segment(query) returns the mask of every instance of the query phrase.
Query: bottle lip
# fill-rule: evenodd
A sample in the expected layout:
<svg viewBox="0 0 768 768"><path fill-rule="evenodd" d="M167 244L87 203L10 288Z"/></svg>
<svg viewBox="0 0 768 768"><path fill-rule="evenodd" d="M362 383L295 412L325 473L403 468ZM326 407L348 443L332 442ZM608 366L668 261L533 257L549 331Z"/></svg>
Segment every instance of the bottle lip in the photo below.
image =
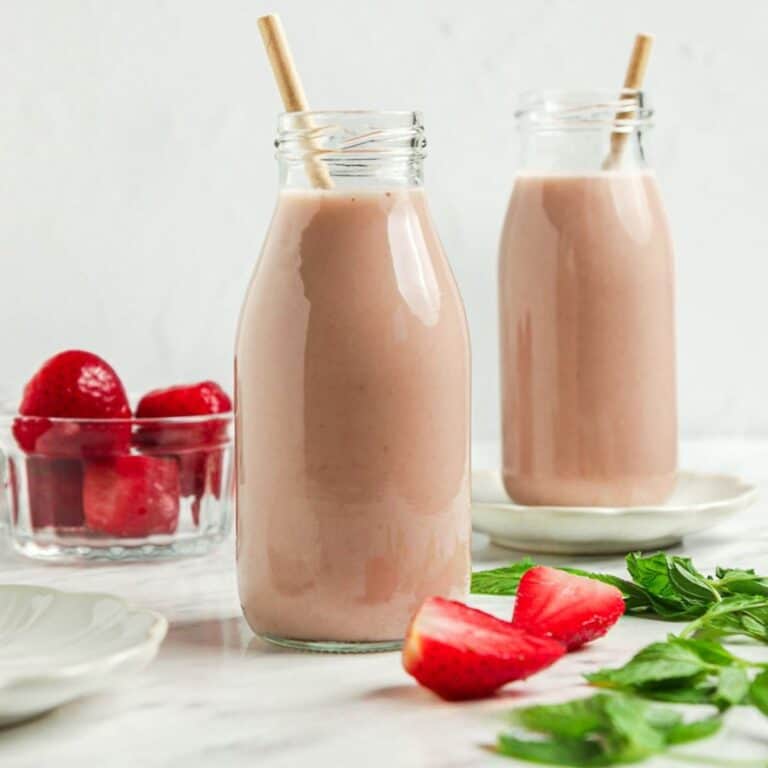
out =
<svg viewBox="0 0 768 768"><path fill-rule="evenodd" d="M284 122L296 117L314 117L327 119L337 117L352 119L356 118L378 116L392 118L417 118L420 124L424 121L420 110L383 110L361 109L321 109L319 110L311 110L287 112L285 111L278 113L278 128Z"/></svg>
<svg viewBox="0 0 768 768"><path fill-rule="evenodd" d="M575 130L594 130L608 127L615 132L629 133L652 125L654 113L645 90L626 88L593 88L589 89L544 89L524 92L519 98L515 116L520 128L543 132L561 132Z"/></svg>

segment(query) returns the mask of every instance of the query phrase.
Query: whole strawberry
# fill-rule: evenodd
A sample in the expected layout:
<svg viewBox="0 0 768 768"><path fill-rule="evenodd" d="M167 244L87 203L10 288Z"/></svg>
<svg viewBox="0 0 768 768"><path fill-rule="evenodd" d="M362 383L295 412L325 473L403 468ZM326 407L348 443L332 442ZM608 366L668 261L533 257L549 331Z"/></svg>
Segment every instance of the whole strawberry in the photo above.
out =
<svg viewBox="0 0 768 768"><path fill-rule="evenodd" d="M20 417L15 421L13 431L18 444L25 452L48 456L69 457L87 457L118 453L128 449L130 442L130 422L131 412L127 396L121 381L111 366L101 358L87 351L69 350L58 354L48 360L26 385L19 408ZM103 422L79 423L75 420L109 420L114 419L126 420L112 424ZM67 419L73 421L54 421L50 419Z"/></svg>
<svg viewBox="0 0 768 768"><path fill-rule="evenodd" d="M196 384L175 386L151 391L142 397L136 409L136 419L170 420L151 423L140 423L136 442L142 447L168 449L179 451L198 450L202 448L220 445L226 436L227 419L193 419L182 424L175 420L179 417L212 416L232 412L232 401L219 385L211 381L205 381Z"/></svg>
<svg viewBox="0 0 768 768"><path fill-rule="evenodd" d="M141 397L136 410L139 425L135 438L136 445L144 454L176 457L180 466L181 496L194 497L192 511L196 522L201 499L207 491L218 498L221 494L222 476L222 447L227 441L229 418L215 418L232 411L232 400L219 385L211 380L198 383L154 390ZM197 417L209 416L210 418L192 419L188 422L177 422L178 417Z"/></svg>

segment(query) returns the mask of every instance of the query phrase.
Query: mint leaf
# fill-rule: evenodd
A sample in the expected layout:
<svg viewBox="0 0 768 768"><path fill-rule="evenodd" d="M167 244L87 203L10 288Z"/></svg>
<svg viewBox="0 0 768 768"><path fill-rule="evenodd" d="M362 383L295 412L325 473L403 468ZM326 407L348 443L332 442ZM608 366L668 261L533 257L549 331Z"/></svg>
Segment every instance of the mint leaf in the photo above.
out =
<svg viewBox="0 0 768 768"><path fill-rule="evenodd" d="M717 640L737 636L744 636L763 642L768 642L768 598L755 595L744 594L730 596L710 606L705 613L683 630L682 635L712 640Z"/></svg>
<svg viewBox="0 0 768 768"><path fill-rule="evenodd" d="M659 683L682 682L689 685L711 668L690 647L667 641L652 644L642 649L625 666L615 669L603 669L585 677L590 683L604 687L627 688L635 689Z"/></svg>
<svg viewBox="0 0 768 768"><path fill-rule="evenodd" d="M475 594L483 594L509 596L516 594L520 580L526 571L535 566L535 561L527 557L506 567L474 572L471 578L471 592Z"/></svg>
<svg viewBox="0 0 768 768"><path fill-rule="evenodd" d="M669 708L654 705L632 696L620 694L598 694L588 699L580 699L559 704L530 707L513 712L513 720L527 729L527 733L504 733L499 736L497 749L500 754L541 764L575 766L608 766L636 762L665 751L669 745L691 741L709 736L719 728L721 719L712 717L685 723L680 714Z"/></svg>
<svg viewBox="0 0 768 768"><path fill-rule="evenodd" d="M712 704L717 686L708 679L702 679L689 687L685 686L669 688L661 687L642 689L637 689L637 694L657 701L669 703L699 705Z"/></svg>
<svg viewBox="0 0 768 768"><path fill-rule="evenodd" d="M735 656L719 644L708 641L670 635L665 643L655 643L641 650L623 667L601 670L585 677L592 685L617 689L645 698L668 702L694 704L711 704L722 710L748 702L750 687L748 668L756 665Z"/></svg>
<svg viewBox="0 0 768 768"><path fill-rule="evenodd" d="M747 594L768 596L768 577L757 575L753 569L729 569L717 567L716 571L717 587L721 593L736 594Z"/></svg>
<svg viewBox="0 0 768 768"><path fill-rule="evenodd" d="M718 675L717 686L713 692L713 701L720 709L726 709L731 706L743 703L751 686L745 669L737 666L728 666L721 669Z"/></svg>
<svg viewBox="0 0 768 768"><path fill-rule="evenodd" d="M768 669L755 677L750 686L749 691L749 698L751 703L765 715L768 716Z"/></svg>
<svg viewBox="0 0 768 768"><path fill-rule="evenodd" d="M524 740L507 733L503 733L498 736L497 750L501 755L543 765L572 766L578 768L596 766L608 766L611 762L606 762L602 748L597 742L591 741L549 740Z"/></svg>
<svg viewBox="0 0 768 768"><path fill-rule="evenodd" d="M666 734L666 740L668 745L680 744L698 740L711 736L718 732L722 726L723 722L722 716L718 715L686 723L680 723L672 727Z"/></svg>
<svg viewBox="0 0 768 768"><path fill-rule="evenodd" d="M735 656L731 653L719 643L702 639L685 638L673 635L669 635L668 641L680 647L686 648L697 655L701 660L709 664L719 666L725 666L737 664L742 664L743 660Z"/></svg>
<svg viewBox="0 0 768 768"><path fill-rule="evenodd" d="M717 592L704 588L706 578L696 570L689 558L658 553L650 556L643 556L638 553L630 553L626 559L627 568L635 583L643 587L647 592L655 612L659 617L669 620L677 620L699 617L713 601L717 599Z"/></svg>
<svg viewBox="0 0 768 768"><path fill-rule="evenodd" d="M590 698L577 699L560 704L532 706L521 710L514 710L511 714L511 719L528 729L570 739L579 739L603 727L607 723L602 700L598 695Z"/></svg>
<svg viewBox="0 0 768 768"><path fill-rule="evenodd" d="M671 726L678 724L680 716L668 710L655 710L648 708L636 699L622 696L614 696L605 698L604 707L612 728L603 734L609 747L607 754L624 762L635 762L662 751L666 745L665 731Z"/></svg>
<svg viewBox="0 0 768 768"><path fill-rule="evenodd" d="M709 603L717 602L722 598L711 582L694 568L689 558L667 557L667 566L670 582L684 598L690 601Z"/></svg>

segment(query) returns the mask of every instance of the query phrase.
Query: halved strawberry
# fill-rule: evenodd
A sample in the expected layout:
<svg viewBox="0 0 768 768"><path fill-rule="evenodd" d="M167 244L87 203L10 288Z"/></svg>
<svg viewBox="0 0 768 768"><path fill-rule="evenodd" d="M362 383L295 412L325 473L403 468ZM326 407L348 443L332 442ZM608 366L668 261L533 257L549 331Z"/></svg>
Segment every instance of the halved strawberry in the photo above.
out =
<svg viewBox="0 0 768 768"><path fill-rule="evenodd" d="M113 459L86 463L83 487L83 502L86 525L92 530L121 537L142 537L154 534L173 533L177 528L180 505L178 463L173 459L139 456L124 456Z"/></svg>
<svg viewBox="0 0 768 768"><path fill-rule="evenodd" d="M426 599L413 619L407 633L403 649L403 666L422 685L430 689L446 700L458 700L485 697L510 681L523 679L549 666L566 652L564 646L552 640L532 636L507 622L458 602L436 597Z"/></svg>
<svg viewBox="0 0 768 768"><path fill-rule="evenodd" d="M512 622L514 626L539 636L552 638L566 645L569 651L604 635L618 620L624 612L625 606L621 592L615 587L593 579L567 573L560 570L543 566L536 566L527 571L519 583Z"/></svg>

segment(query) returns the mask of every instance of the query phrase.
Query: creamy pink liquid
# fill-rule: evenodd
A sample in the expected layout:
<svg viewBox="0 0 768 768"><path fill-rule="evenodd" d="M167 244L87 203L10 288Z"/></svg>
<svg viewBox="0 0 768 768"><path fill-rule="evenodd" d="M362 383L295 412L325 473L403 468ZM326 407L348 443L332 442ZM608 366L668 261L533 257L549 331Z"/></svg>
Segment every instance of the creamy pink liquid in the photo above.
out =
<svg viewBox="0 0 768 768"><path fill-rule="evenodd" d="M469 430L469 354L465 315L455 283L430 219L422 190L395 189L381 192L285 192L281 195L259 264L244 304L237 347L238 492L237 551L241 603L250 626L259 633L304 640L378 641L402 638L415 607L429 594L460 598L466 593L470 568Z"/></svg>
<svg viewBox="0 0 768 768"><path fill-rule="evenodd" d="M669 232L655 177L650 173L605 172L582 176L522 175L516 180L503 231L500 255L500 285L504 483L511 497L521 503L563 505L638 505L663 501L674 485L677 455L673 256Z"/></svg>

